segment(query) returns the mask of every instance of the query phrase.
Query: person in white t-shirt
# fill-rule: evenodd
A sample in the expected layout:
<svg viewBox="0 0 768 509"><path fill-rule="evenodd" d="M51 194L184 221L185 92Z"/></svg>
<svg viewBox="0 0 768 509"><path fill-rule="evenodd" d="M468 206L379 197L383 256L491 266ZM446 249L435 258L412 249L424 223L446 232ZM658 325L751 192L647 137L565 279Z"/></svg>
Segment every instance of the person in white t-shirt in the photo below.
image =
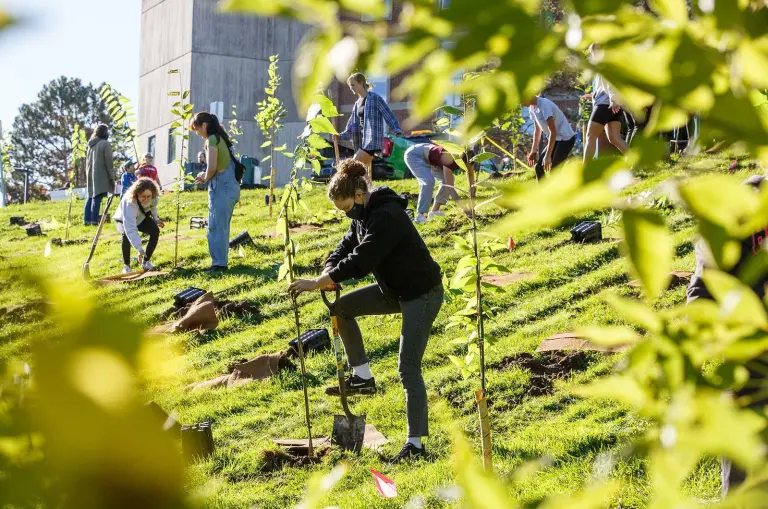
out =
<svg viewBox="0 0 768 509"><path fill-rule="evenodd" d="M530 151L527 155L529 164L535 166L537 180L541 180L549 171L558 166L567 159L575 144L576 139L575 132L564 114L554 102L541 96L537 96L522 103L523 106L529 106L529 117L534 121L534 129L533 144ZM548 142L537 154L543 132Z"/></svg>

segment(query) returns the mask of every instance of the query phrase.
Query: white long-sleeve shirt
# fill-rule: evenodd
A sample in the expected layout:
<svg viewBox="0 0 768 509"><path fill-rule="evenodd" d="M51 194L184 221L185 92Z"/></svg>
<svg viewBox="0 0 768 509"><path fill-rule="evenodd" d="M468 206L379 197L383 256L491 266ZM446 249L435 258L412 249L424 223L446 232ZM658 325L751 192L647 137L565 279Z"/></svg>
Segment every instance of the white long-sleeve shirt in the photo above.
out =
<svg viewBox="0 0 768 509"><path fill-rule="evenodd" d="M144 220L146 216L140 209L139 204L130 197L129 194L125 194L121 200L120 205L113 216L118 232L127 236L131 244L139 253L143 254L144 250L138 229L138 225ZM156 222L159 218L157 208L159 201L159 197L155 197L150 204L148 211Z"/></svg>
<svg viewBox="0 0 768 509"><path fill-rule="evenodd" d="M616 92L607 80L599 74L596 74L594 78L592 95L593 93L593 99L594 105L618 105L618 101L616 96Z"/></svg>

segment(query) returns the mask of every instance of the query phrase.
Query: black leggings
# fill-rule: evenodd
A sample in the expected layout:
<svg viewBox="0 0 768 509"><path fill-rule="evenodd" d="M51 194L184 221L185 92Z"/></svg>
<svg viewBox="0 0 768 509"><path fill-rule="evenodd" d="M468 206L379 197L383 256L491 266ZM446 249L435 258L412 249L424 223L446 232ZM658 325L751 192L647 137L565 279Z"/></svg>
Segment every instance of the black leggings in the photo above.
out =
<svg viewBox="0 0 768 509"><path fill-rule="evenodd" d="M159 237L159 228L154 219L147 217L137 227L138 231L149 235L149 241L146 248L144 260L146 261L150 260L157 245ZM127 235L124 232L122 239L122 248L123 260L125 265L130 265L130 252L132 247Z"/></svg>
<svg viewBox="0 0 768 509"><path fill-rule="evenodd" d="M552 169L553 169L563 163L568 157L575 144L576 136L574 135L573 137L567 140L559 140L555 142L552 157ZM538 159L535 168L537 181L543 179L545 176L544 162L547 152L548 140L540 151Z"/></svg>

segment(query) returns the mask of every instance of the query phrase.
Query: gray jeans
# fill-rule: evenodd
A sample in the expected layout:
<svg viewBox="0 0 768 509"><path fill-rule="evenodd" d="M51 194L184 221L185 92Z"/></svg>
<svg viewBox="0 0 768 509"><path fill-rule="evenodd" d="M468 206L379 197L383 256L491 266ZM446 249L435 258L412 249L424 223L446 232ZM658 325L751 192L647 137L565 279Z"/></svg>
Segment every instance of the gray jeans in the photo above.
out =
<svg viewBox="0 0 768 509"><path fill-rule="evenodd" d="M365 352L361 331L355 319L360 316L383 315L402 313L398 368L401 381L405 389L408 432L409 437L420 437L428 435L428 420L427 397L421 366L432 325L442 305L444 291L441 283L417 299L402 301L384 294L378 284L372 284L343 295L336 303L340 334L350 366L355 367L369 362Z"/></svg>
<svg viewBox="0 0 768 509"><path fill-rule="evenodd" d="M431 204L435 181L439 181L439 186L437 194L435 198L435 203L443 205L447 203L449 199L459 200L458 194L454 188L445 185L443 167L435 167L430 164L428 158L428 151L432 144L421 143L413 146L406 150L404 158L407 166L419 183L420 189L417 205L417 213L422 214L427 213Z"/></svg>

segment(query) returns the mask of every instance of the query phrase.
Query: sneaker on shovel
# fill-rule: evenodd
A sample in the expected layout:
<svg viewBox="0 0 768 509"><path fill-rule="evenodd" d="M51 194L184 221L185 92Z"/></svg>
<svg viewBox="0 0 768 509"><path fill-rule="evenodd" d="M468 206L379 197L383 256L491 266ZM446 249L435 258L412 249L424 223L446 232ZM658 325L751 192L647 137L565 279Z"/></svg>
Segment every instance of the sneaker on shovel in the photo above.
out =
<svg viewBox="0 0 768 509"><path fill-rule="evenodd" d="M426 224L427 222L427 217L422 214L417 214L413 221L413 222L420 225L422 224Z"/></svg>
<svg viewBox="0 0 768 509"><path fill-rule="evenodd" d="M420 459L426 459L426 450L425 445L421 448L416 447L413 443L407 442L402 448L400 452L397 455L390 459L389 463L394 464L409 460Z"/></svg>
<svg viewBox="0 0 768 509"><path fill-rule="evenodd" d="M428 219L432 219L434 217L443 217L446 215L444 211L439 210L437 211L430 211L428 215Z"/></svg>
<svg viewBox="0 0 768 509"><path fill-rule="evenodd" d="M375 378L365 379L353 374L349 374L345 380L347 396L356 395L374 395L377 391L375 382ZM326 388L325 393L332 396L340 396L340 390L337 384Z"/></svg>
<svg viewBox="0 0 768 509"><path fill-rule="evenodd" d="M156 266L149 261L148 260L143 262L142 267L144 271L151 271L156 269Z"/></svg>
<svg viewBox="0 0 768 509"><path fill-rule="evenodd" d="M123 268L122 274L129 274L133 272L133 271L130 265L124 265L124 270Z"/></svg>

